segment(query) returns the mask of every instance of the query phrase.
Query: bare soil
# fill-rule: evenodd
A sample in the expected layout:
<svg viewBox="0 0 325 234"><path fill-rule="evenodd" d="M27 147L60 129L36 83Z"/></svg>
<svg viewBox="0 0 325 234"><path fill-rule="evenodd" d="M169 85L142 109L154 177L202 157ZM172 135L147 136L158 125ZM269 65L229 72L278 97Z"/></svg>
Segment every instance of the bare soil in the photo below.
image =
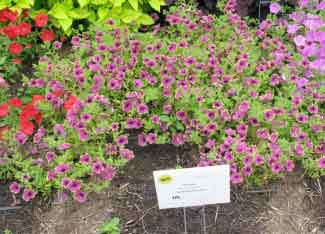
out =
<svg viewBox="0 0 325 234"><path fill-rule="evenodd" d="M194 166L196 152L188 148L178 149L168 145L143 148L136 148L136 156L114 180L112 186L100 194L89 195L89 201L82 205L70 200L63 204L50 203L37 201L20 209L8 211L0 211L0 234L6 228L10 229L16 234L94 234L98 233L98 227L106 220L112 217L119 217L122 223L121 234L179 234L184 232L183 209L158 210L152 175L152 170L174 168L177 164L186 167ZM325 234L325 178L318 180L311 180L304 177L298 169L296 172L286 177L282 180L264 187L256 189L232 188L231 203L222 205L207 206L205 210L207 226L207 234ZM200 208L187 209L188 234L201 234L202 213ZM10 206L12 199L2 186L0 191L0 207Z"/></svg>

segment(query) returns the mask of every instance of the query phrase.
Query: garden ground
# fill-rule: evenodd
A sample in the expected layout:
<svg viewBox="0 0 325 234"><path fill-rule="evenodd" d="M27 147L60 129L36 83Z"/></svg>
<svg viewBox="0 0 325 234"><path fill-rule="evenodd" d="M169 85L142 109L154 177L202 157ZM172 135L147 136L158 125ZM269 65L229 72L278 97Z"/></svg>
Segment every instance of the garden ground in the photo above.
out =
<svg viewBox="0 0 325 234"><path fill-rule="evenodd" d="M183 232L183 215L182 210L172 210L158 211L152 179L152 170L170 168L179 165L188 167L195 164L194 156L196 153L188 148L177 149L171 146L164 145L136 149L136 158L128 164L123 173L114 179L111 187L99 194L90 196L85 205L81 206L74 201L69 201L63 204L57 204L57 201L45 202L37 201L18 210L0 211L0 229L9 228L17 234L95 234L98 227L107 219L111 217L119 217L123 223L122 234L178 234ZM305 178L301 172L298 170L283 180L258 189L232 189L231 204L206 207L208 234L321 234L325 233L325 177L317 181ZM200 216L197 209L188 209L189 228L190 234L199 233ZM1 193L1 206L8 205L12 202L11 196ZM4 200L7 196L6 205Z"/></svg>

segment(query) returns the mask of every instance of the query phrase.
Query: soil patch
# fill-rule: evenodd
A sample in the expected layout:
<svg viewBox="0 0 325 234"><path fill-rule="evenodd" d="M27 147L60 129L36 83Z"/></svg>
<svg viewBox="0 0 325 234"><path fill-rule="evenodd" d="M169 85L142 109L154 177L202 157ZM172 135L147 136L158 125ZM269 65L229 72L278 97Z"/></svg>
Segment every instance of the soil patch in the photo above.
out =
<svg viewBox="0 0 325 234"><path fill-rule="evenodd" d="M111 187L99 194L89 195L89 201L82 205L70 200L62 204L52 203L50 208L39 209L43 204L38 203L29 205L8 215L0 215L0 225L1 229L8 228L19 234L96 234L99 226L110 217L119 217L122 223L121 234L179 234L184 232L183 209L158 210L152 175L152 170L174 168L178 165L186 167L194 166L197 153L188 147L178 148L169 145L155 146L135 149L136 156L114 180ZM208 234L325 234L325 178L318 181L303 178L300 170L280 181L262 188L246 190L232 187L231 204L207 206L205 210ZM201 234L202 213L200 208L192 208L187 210L188 228L189 234Z"/></svg>

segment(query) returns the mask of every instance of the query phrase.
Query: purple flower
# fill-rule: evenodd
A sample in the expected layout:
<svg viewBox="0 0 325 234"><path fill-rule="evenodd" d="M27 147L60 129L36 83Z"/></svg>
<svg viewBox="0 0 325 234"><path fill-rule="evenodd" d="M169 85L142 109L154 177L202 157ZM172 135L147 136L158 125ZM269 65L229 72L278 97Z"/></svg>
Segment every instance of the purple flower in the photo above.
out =
<svg viewBox="0 0 325 234"><path fill-rule="evenodd" d="M62 124L55 124L53 128L54 133L60 135L65 136L66 134L65 135L64 125Z"/></svg>
<svg viewBox="0 0 325 234"><path fill-rule="evenodd" d="M88 132L84 129L80 129L79 132L79 139L82 141L87 141L89 137L89 136Z"/></svg>
<svg viewBox="0 0 325 234"><path fill-rule="evenodd" d="M82 122L89 122L92 118L91 114L87 113L85 113L81 115L80 118Z"/></svg>
<svg viewBox="0 0 325 234"><path fill-rule="evenodd" d="M138 106L137 104L137 110L139 114L144 114L148 113L149 109L148 109L147 105L143 104L139 104Z"/></svg>
<svg viewBox="0 0 325 234"><path fill-rule="evenodd" d="M100 174L102 172L103 168L102 164L99 162L94 162L92 165L92 169L95 174Z"/></svg>
<svg viewBox="0 0 325 234"><path fill-rule="evenodd" d="M71 146L69 143L64 143L58 146L58 150L64 151L65 150L69 149Z"/></svg>
<svg viewBox="0 0 325 234"><path fill-rule="evenodd" d="M76 180L71 181L68 185L68 189L72 192L74 193L75 192L79 191L81 189L81 185L80 181Z"/></svg>
<svg viewBox="0 0 325 234"><path fill-rule="evenodd" d="M109 166L108 165L106 169L105 167L105 170L100 174L102 175L100 175L102 179L107 180L112 180L116 173L115 169Z"/></svg>
<svg viewBox="0 0 325 234"><path fill-rule="evenodd" d="M135 157L134 152L128 149L121 149L120 152L121 156L125 158L126 160L130 160L134 158Z"/></svg>
<svg viewBox="0 0 325 234"><path fill-rule="evenodd" d="M325 157L321 157L323 158L320 158L319 162L319 166L321 169L325 169Z"/></svg>
<svg viewBox="0 0 325 234"><path fill-rule="evenodd" d="M246 177L251 175L253 171L252 167L250 166L245 166L244 168L243 166L242 172L245 177L246 175Z"/></svg>
<svg viewBox="0 0 325 234"><path fill-rule="evenodd" d="M155 133L149 133L146 137L146 142L149 144L153 144L156 140L157 137Z"/></svg>
<svg viewBox="0 0 325 234"><path fill-rule="evenodd" d="M53 44L54 48L57 49L61 49L62 45L62 42L58 41L55 41Z"/></svg>
<svg viewBox="0 0 325 234"><path fill-rule="evenodd" d="M255 158L255 163L258 167L259 166L261 165L264 164L264 158L260 155L256 155Z"/></svg>
<svg viewBox="0 0 325 234"><path fill-rule="evenodd" d="M271 168L272 172L276 173L277 174L281 172L283 168L283 166L278 162L274 162L271 164Z"/></svg>
<svg viewBox="0 0 325 234"><path fill-rule="evenodd" d="M286 168L288 172L292 172L294 170L295 166L294 162L291 160L287 160L286 163Z"/></svg>
<svg viewBox="0 0 325 234"><path fill-rule="evenodd" d="M17 132L14 137L17 142L21 144L25 144L28 139L28 136L25 134L21 132Z"/></svg>
<svg viewBox="0 0 325 234"><path fill-rule="evenodd" d="M280 4L279 4L275 2L274 2L270 4L270 12L274 14L276 14L280 12L281 11L281 7Z"/></svg>
<svg viewBox="0 0 325 234"><path fill-rule="evenodd" d="M66 189L68 188L70 183L71 183L71 179L67 178L63 178L61 181L61 186Z"/></svg>
<svg viewBox="0 0 325 234"><path fill-rule="evenodd" d="M74 199L80 203L84 203L87 199L87 197L85 193L81 191L76 191L74 194Z"/></svg>
<svg viewBox="0 0 325 234"><path fill-rule="evenodd" d="M59 164L58 166L56 166L54 170L56 174L63 174L68 171L70 170L70 165L65 163L63 163Z"/></svg>
<svg viewBox="0 0 325 234"><path fill-rule="evenodd" d="M116 144L120 146L122 146L128 144L128 136L126 135L122 135L118 137L116 141Z"/></svg>
<svg viewBox="0 0 325 234"><path fill-rule="evenodd" d="M87 153L86 153L80 156L80 163L83 164L89 164L91 162L91 158L89 154Z"/></svg>
<svg viewBox="0 0 325 234"><path fill-rule="evenodd" d="M48 152L46 153L46 157L48 161L48 162L52 162L56 156L57 155L53 152Z"/></svg>
<svg viewBox="0 0 325 234"><path fill-rule="evenodd" d="M235 172L234 174L233 172L230 179L232 184L236 185L237 184L241 184L243 182L243 178L239 173Z"/></svg>
<svg viewBox="0 0 325 234"><path fill-rule="evenodd" d="M21 187L19 183L15 182L14 182L10 184L9 188L12 193L16 194L20 193L21 189Z"/></svg>
<svg viewBox="0 0 325 234"><path fill-rule="evenodd" d="M23 192L23 193L22 197L24 201L28 202L33 199L36 195L36 191L35 193L32 189L26 188L25 188Z"/></svg>
<svg viewBox="0 0 325 234"><path fill-rule="evenodd" d="M142 133L138 135L138 145L143 147L147 145L146 139L146 135L143 133Z"/></svg>

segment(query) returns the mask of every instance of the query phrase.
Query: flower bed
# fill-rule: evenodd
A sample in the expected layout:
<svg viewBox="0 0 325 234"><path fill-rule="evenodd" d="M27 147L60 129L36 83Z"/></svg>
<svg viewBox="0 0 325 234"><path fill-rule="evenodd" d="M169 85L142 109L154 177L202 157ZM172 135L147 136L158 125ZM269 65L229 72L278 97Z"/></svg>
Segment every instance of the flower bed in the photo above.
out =
<svg viewBox="0 0 325 234"><path fill-rule="evenodd" d="M310 176L315 177L325 174L324 109L324 89L319 82L325 77L310 66L291 42L286 33L288 27L281 18L275 22L270 19L263 21L257 29L249 28L244 20L234 13L235 1L230 0L225 7L226 14L216 18L185 8L181 11L173 10L167 17L170 26L163 28L156 26L151 33L129 33L127 28L116 27L113 20L97 29L72 37L72 53L63 58L56 54L41 58L33 78L27 84L34 101L21 103L17 98L1 105L2 121L12 123L3 138L9 147L2 157L3 162L0 168L0 177L17 180L10 189L17 194L24 188L23 197L27 202L34 197L36 192L45 195L50 194L53 189L71 193L78 202L85 202L87 192L98 191L109 185L117 170L134 157L133 151L127 148L129 132L136 131L139 146L170 143L177 146L189 143L199 148L200 166L227 163L231 165L231 184L262 184L293 171L298 163Z"/></svg>

